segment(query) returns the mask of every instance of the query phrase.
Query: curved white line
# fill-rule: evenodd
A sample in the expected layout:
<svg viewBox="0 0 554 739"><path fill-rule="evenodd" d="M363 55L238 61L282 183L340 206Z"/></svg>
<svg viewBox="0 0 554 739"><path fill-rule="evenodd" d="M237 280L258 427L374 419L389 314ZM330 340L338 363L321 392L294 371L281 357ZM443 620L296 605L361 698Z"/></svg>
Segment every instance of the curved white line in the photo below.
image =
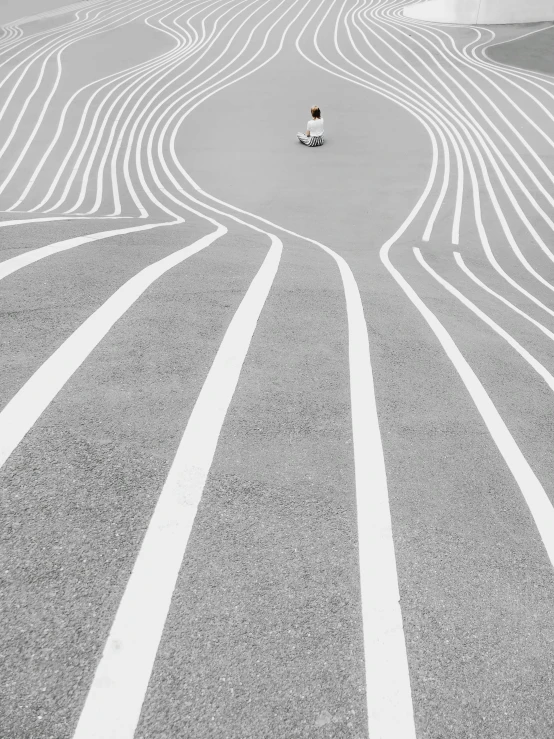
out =
<svg viewBox="0 0 554 739"><path fill-rule="evenodd" d="M216 231L181 249L145 268L123 285L74 332L40 367L0 412L0 467L2 466L65 384L112 327L154 281L170 269L208 246L228 230L220 226Z"/></svg>

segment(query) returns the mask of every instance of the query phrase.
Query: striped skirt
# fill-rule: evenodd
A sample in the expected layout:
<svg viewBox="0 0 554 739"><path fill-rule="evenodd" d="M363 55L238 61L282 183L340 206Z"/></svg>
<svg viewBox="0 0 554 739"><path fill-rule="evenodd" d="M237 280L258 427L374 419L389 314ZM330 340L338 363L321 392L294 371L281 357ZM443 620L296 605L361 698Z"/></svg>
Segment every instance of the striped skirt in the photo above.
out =
<svg viewBox="0 0 554 739"><path fill-rule="evenodd" d="M298 133L297 136L300 142L305 145L312 147L317 146L321 146L324 142L323 136L311 136L309 137L301 133Z"/></svg>

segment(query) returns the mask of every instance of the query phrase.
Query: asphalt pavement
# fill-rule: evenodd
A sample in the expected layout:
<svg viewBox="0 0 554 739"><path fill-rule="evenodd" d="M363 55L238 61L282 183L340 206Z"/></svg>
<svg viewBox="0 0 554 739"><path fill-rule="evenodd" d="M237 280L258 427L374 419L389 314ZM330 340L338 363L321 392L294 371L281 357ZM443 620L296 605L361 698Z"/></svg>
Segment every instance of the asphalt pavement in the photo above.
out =
<svg viewBox="0 0 554 739"><path fill-rule="evenodd" d="M0 9L0 274L2 373L0 385L0 477L2 489L0 738L7 739L347 738L352 739L546 739L553 735L554 537L552 432L554 414L553 63L550 24L471 29L403 20L400 3L285 0L281 3L163 0L88 0L63 7L56 2L7 4ZM305 148L296 139L316 103L325 119L325 146Z"/></svg>

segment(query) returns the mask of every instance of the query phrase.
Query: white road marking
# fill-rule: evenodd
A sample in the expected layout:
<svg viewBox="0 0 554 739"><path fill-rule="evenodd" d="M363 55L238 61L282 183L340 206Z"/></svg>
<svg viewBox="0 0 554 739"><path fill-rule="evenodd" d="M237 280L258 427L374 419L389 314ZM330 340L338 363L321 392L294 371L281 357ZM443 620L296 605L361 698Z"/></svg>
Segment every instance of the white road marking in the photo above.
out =
<svg viewBox="0 0 554 739"><path fill-rule="evenodd" d="M260 315L276 275L282 252L281 240L271 235L271 247L261 267L244 297L227 330L192 412L146 533L118 610L74 735L74 739L132 739L140 716L141 709L195 516L216 449L222 426L237 385L244 362Z"/></svg>
<svg viewBox="0 0 554 739"><path fill-rule="evenodd" d="M317 242L307 240L326 250L336 261L341 271L347 301L353 424L356 460L356 489L359 511L360 557L366 662L371 737L386 736L392 739L410 737L414 731L406 653L398 597L397 581L387 496L385 470L381 466L382 451L376 412L366 327L358 289L348 265L336 254ZM379 574L370 571L372 563L362 551L365 539L374 533L379 555L384 554L388 579L380 583ZM458 130L452 135L449 123L431 106L431 117L445 146L440 125L448 136L456 152ZM442 206L450 173L445 171L443 185L425 232L428 236L434 220ZM155 165L151 155L152 135L148 144L148 162L158 189L184 208L182 201L162 189L155 173ZM375 475L373 479L364 461L369 447L375 454ZM112 158L112 181L116 193L116 161L120 144L119 139ZM376 508L369 517L366 503L367 493L370 489L375 492L376 500L370 503ZM148 191L140 167L141 146L136 146L137 168L143 189ZM103 197L101 166L97 176L97 207ZM461 201L463 168L457 167L459 176L457 202L461 209ZM163 156L162 145L167 126L159 140L158 149L165 173L169 175ZM173 144L180 121L174 126L171 144L172 156L176 159ZM178 182L170 176L177 194L185 194ZM454 216L453 239L456 235L458 214ZM474 166L465 148L464 152L470 169ZM473 129L462 128L463 132L471 139ZM400 675L399 693L395 693L397 679L397 671ZM360 416L361 409L370 416L369 420ZM390 635L387 629L389 622L395 625ZM388 97L398 102L399 96L393 93ZM266 64L268 60L251 71L249 75ZM162 108L174 94L165 97ZM166 110L155 123L156 130ZM379 548L379 536L383 536L383 546ZM142 142L145 125L138 140ZM127 162L123 168L127 177ZM373 622L374 630L366 626ZM153 194L149 193L151 200L155 203ZM400 706L399 717L394 716ZM116 210L120 207L116 198ZM476 177L471 183L476 186ZM185 96L181 94L179 104Z"/></svg>
<svg viewBox="0 0 554 739"><path fill-rule="evenodd" d="M4 463L65 384L120 317L124 314L151 284L167 271L208 246L227 231L223 226L210 234L143 269L121 287L76 330L41 366L10 401L0 413L0 468Z"/></svg>
<svg viewBox="0 0 554 739"><path fill-rule="evenodd" d="M31 218L14 220L0 221L0 228L5 227L24 225L31 223L36 223L56 221L66 220L81 221L91 220L95 221L102 220L123 220L130 219L130 216L118 216L117 218L113 216L57 216L37 218Z"/></svg>
<svg viewBox="0 0 554 739"><path fill-rule="evenodd" d="M552 290L552 286L540 275L535 271L524 257L515 240L494 191L485 162L479 149L478 142L482 145L489 160L514 208L541 249L551 258L548 248L533 228L518 204L500 169L483 137L485 137L496 154L514 179L519 188L526 196L537 211L549 225L554 225L535 200L482 127L468 112L465 106L461 105L463 115L458 114L458 125L468 138L471 147L475 152L486 188L507 240L519 260L528 271L548 288ZM554 315L554 311L549 308L507 274L498 263L492 251L482 222L479 186L476 171L464 140L460 137L460 144L464 152L472 183L475 220L482 246L492 266L507 282L549 314ZM450 94L452 85L456 86L475 106L475 102L453 77L445 72L450 86L446 85L412 49L400 42L430 73ZM545 196L551 197L535 177L525 162L489 118L484 116L491 128L509 148L536 185L544 191ZM453 114L458 112L449 101L447 107L452 108ZM462 121L469 115L469 128ZM400 25L412 27L411 23L402 22ZM434 26L431 36L436 37ZM459 137L459 132L455 130L455 134ZM423 48L420 43L416 42L418 46ZM439 51L442 57L448 58ZM467 80L467 75L461 73ZM423 35L414 31L419 36Z"/></svg>
<svg viewBox="0 0 554 739"><path fill-rule="evenodd" d="M427 263L418 247L414 247L413 250L417 260L431 276L449 292L507 342L543 379L554 393L554 378L549 371L518 342L507 332L481 310L477 306L446 280L442 277Z"/></svg>
<svg viewBox="0 0 554 739"><path fill-rule="evenodd" d="M343 280L346 298L349 329L349 363L356 488L358 536L368 719L370 737L385 739L415 739L412 698L398 582L385 464L377 410L366 322L358 286L348 265L340 257L337 261Z"/></svg>
<svg viewBox="0 0 554 739"><path fill-rule="evenodd" d="M535 326L550 339L554 341L554 333L547 328L541 323L533 318L513 304L501 295L493 290L484 283L468 268L459 252L454 252L454 256L457 264L471 280L488 293L492 295L519 315L524 318Z"/></svg>
<svg viewBox="0 0 554 739"><path fill-rule="evenodd" d="M390 273L430 327L459 375L507 465L517 483L533 517L551 563L554 565L554 509L540 482L530 466L477 376L468 363L447 331L434 314L425 304L411 286L391 263L388 254L391 245L387 243L381 248L381 259Z"/></svg>
<svg viewBox="0 0 554 739"><path fill-rule="evenodd" d="M71 249L84 244L137 232L149 230L160 227L176 225L184 222L184 219L180 219L170 222L149 224L121 229L110 230L72 238L53 243L49 245L28 251L15 257L11 258L0 263L0 280L28 265L36 262L54 254Z"/></svg>

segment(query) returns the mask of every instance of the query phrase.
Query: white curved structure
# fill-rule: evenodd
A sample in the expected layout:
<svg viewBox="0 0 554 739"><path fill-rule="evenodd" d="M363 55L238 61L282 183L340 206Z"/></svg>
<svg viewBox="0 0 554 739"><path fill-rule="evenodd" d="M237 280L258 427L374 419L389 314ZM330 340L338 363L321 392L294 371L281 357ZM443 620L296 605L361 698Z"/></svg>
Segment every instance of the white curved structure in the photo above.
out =
<svg viewBox="0 0 554 739"><path fill-rule="evenodd" d="M554 20L554 0L424 0L426 1L407 6L404 10L404 15L416 19L435 22L456 23L473 25L527 23Z"/></svg>

